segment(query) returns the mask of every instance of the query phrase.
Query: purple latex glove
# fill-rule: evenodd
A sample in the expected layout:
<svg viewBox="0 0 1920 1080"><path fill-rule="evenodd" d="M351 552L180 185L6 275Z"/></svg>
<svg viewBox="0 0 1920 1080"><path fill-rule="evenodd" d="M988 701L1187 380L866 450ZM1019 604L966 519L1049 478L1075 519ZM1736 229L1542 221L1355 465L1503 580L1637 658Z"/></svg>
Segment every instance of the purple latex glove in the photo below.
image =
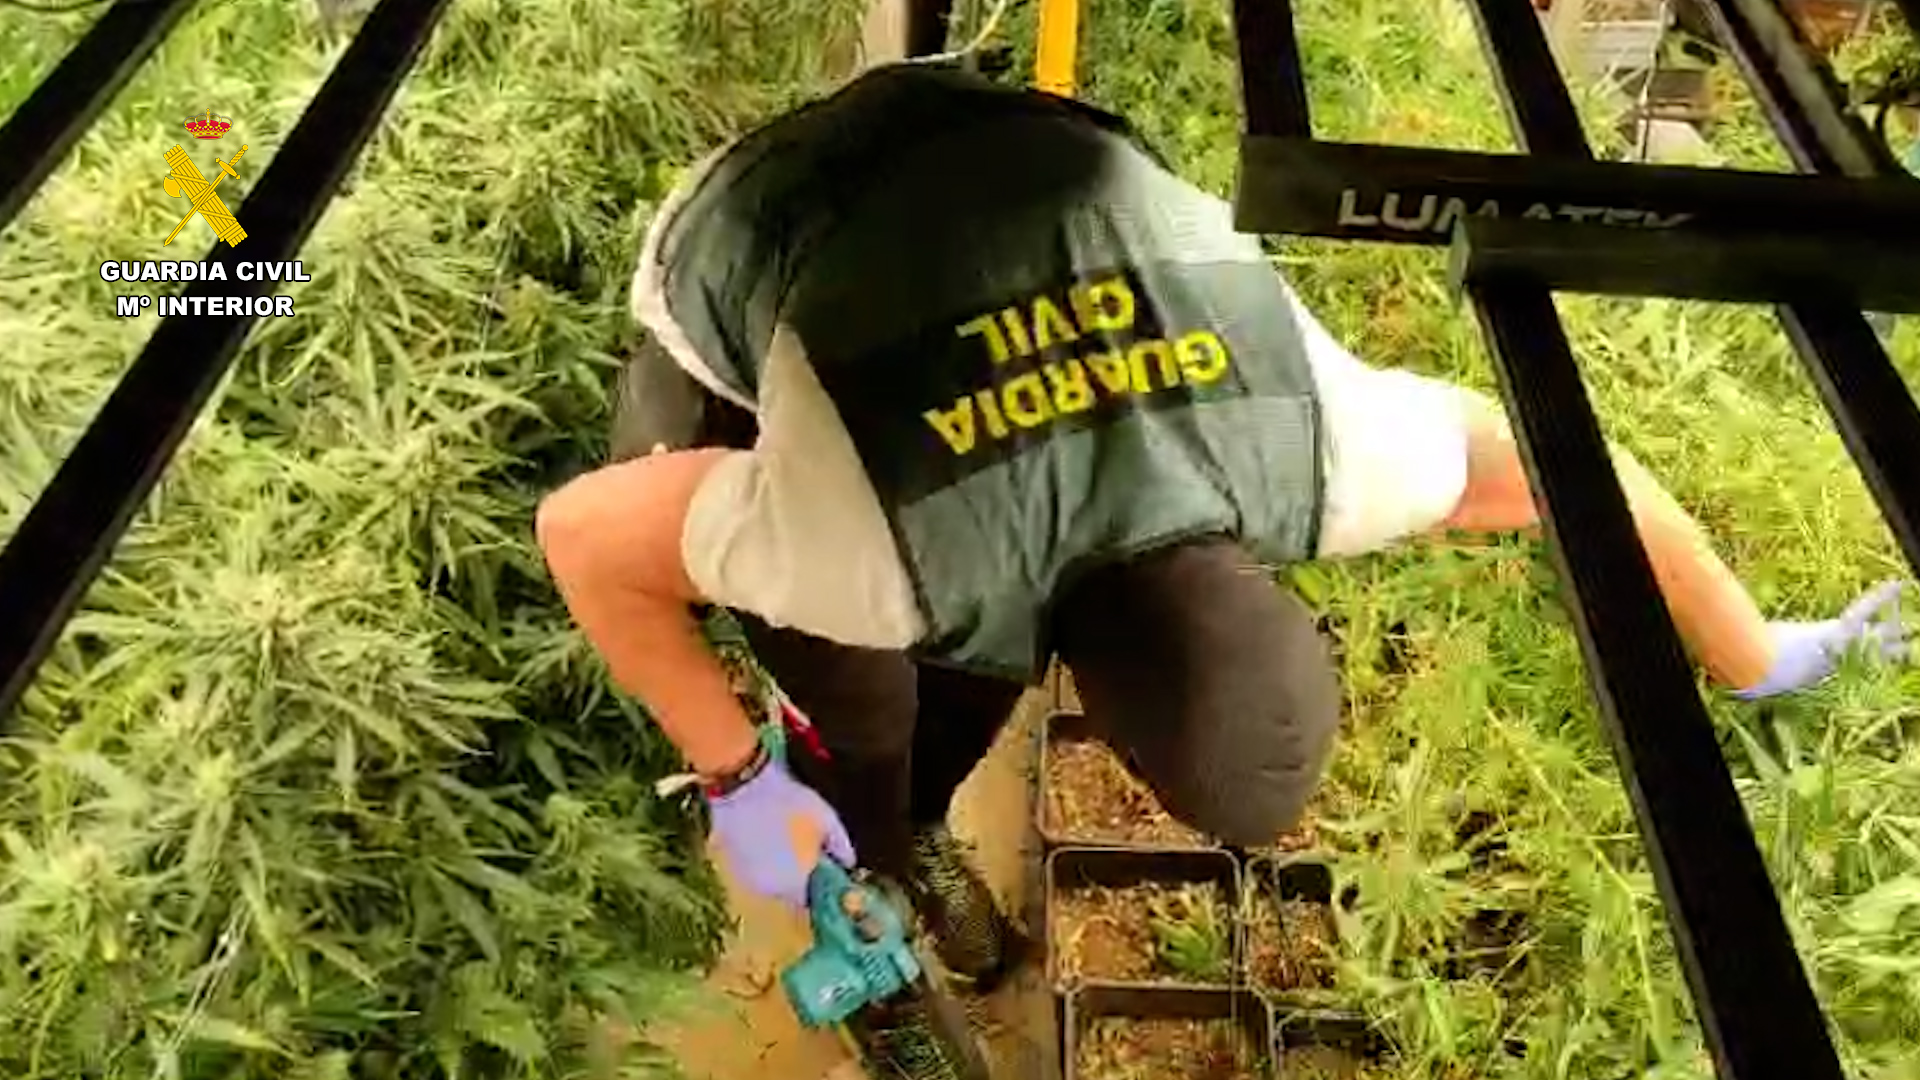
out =
<svg viewBox="0 0 1920 1080"><path fill-rule="evenodd" d="M1764 680L1749 689L1733 691L1735 696L1749 701L1774 696L1810 687L1830 676L1842 654L1856 645L1889 660L1905 657L1910 648L1899 612L1898 601L1904 582L1890 581L1877 586L1852 603L1838 618L1817 622L1775 622L1768 624L1774 636L1775 659Z"/></svg>
<svg viewBox="0 0 1920 1080"><path fill-rule="evenodd" d="M807 884L813 861L803 864L796 859L791 822L812 819L824 837L824 850L843 865L855 866L855 852L841 820L820 795L794 778L782 761L774 760L759 774L730 794L710 799L713 840L740 883L756 894L772 897L797 908L805 909Z"/></svg>

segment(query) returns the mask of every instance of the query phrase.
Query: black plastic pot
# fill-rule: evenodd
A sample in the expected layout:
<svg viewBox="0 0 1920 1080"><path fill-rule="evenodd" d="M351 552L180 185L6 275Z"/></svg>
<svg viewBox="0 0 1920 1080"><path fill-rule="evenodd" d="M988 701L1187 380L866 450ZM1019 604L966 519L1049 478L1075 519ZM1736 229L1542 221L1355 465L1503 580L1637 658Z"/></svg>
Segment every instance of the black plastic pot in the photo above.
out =
<svg viewBox="0 0 1920 1080"><path fill-rule="evenodd" d="M1292 1010L1274 1007L1271 1024L1277 1050L1274 1075L1282 1080L1288 1076L1296 1062L1330 1052L1368 1063L1381 1064L1389 1061L1393 1053L1390 1044L1362 1014L1341 1011L1305 1009Z"/></svg>
<svg viewBox="0 0 1920 1080"><path fill-rule="evenodd" d="M1148 850L1219 850L1219 846L1199 836L1192 844L1120 840L1075 833L1052 822L1049 815L1051 770L1056 746L1080 742L1102 743L1091 723L1082 712L1060 709L1050 714L1043 720L1039 737L1038 766L1035 773L1034 803L1034 826L1048 850L1071 846L1093 846Z"/></svg>
<svg viewBox="0 0 1920 1080"><path fill-rule="evenodd" d="M1236 950L1240 960L1239 977L1247 985L1263 993L1280 996L1298 992L1294 988L1282 989L1257 984L1254 980L1253 927L1254 904L1272 904L1278 915L1282 902L1297 901L1325 905L1331 915L1335 907L1349 907L1352 897L1344 897L1336 904L1333 873L1330 864L1322 859L1304 856L1263 855L1247 860L1242 871L1242 891L1236 913L1236 923L1240 938ZM1329 926L1330 932L1337 934L1338 928L1336 923ZM1318 988L1308 987L1304 991L1311 995Z"/></svg>
<svg viewBox="0 0 1920 1080"><path fill-rule="evenodd" d="M1223 903L1229 955L1228 980L1240 970L1237 904L1241 895L1239 865L1233 856L1221 851L1163 849L1155 850L1108 847L1065 847L1048 855L1044 882L1046 905L1044 928L1048 982L1056 988L1064 988L1068 982L1063 973L1064 947L1056 931L1060 901L1065 894L1088 887L1177 886L1199 883L1217 883ZM1141 985L1184 987L1200 985L1168 978L1145 981Z"/></svg>
<svg viewBox="0 0 1920 1080"><path fill-rule="evenodd" d="M1232 1022L1239 1030L1250 1065L1249 1074L1263 1079L1275 1077L1274 1063L1276 1046L1270 1009L1258 996L1248 991L1222 988L1151 987L1090 982L1067 996L1064 1027L1063 1073L1067 1080L1097 1080L1080 1072L1080 1048L1093 1022L1107 1016L1137 1021L1155 1019ZM1160 1080L1186 1080L1190 1078L1169 1073Z"/></svg>

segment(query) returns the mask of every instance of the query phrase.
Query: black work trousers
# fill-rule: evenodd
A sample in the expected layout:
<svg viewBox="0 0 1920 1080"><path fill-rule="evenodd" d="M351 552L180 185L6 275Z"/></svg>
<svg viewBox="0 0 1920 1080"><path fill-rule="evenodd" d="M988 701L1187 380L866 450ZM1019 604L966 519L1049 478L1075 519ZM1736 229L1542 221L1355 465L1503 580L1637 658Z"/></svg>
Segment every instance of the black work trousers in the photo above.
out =
<svg viewBox="0 0 1920 1080"><path fill-rule="evenodd" d="M865 868L899 877L906 875L914 830L943 822L954 793L989 749L1025 689L1022 684L921 664L901 653L852 647L785 628L772 628L750 614L734 612L759 663L815 725L828 758L817 758L798 740L792 740L787 757L797 777L819 792L839 812Z"/></svg>

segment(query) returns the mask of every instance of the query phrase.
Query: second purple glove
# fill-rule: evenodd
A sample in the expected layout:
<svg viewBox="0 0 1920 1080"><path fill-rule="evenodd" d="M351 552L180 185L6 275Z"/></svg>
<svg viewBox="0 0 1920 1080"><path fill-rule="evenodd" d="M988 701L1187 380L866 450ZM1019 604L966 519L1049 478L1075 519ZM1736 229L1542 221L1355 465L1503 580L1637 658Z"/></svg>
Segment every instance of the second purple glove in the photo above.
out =
<svg viewBox="0 0 1920 1080"><path fill-rule="evenodd" d="M1890 580L1864 594L1834 619L1817 622L1775 622L1768 625L1774 636L1775 659L1765 679L1751 688L1733 691L1736 697L1749 701L1808 688L1830 676L1844 651L1857 645L1884 659L1897 660L1908 654L1910 647L1897 603L1904 583Z"/></svg>

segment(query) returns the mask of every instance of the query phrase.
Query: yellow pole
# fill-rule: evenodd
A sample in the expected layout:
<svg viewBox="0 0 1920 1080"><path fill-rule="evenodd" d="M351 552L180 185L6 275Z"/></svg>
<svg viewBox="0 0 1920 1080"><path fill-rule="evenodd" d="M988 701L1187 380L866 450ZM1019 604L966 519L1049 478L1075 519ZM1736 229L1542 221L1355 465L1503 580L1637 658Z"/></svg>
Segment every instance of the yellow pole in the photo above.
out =
<svg viewBox="0 0 1920 1080"><path fill-rule="evenodd" d="M1081 0L1040 0L1035 78L1036 86L1043 91L1065 97L1074 96L1078 38L1078 27Z"/></svg>

